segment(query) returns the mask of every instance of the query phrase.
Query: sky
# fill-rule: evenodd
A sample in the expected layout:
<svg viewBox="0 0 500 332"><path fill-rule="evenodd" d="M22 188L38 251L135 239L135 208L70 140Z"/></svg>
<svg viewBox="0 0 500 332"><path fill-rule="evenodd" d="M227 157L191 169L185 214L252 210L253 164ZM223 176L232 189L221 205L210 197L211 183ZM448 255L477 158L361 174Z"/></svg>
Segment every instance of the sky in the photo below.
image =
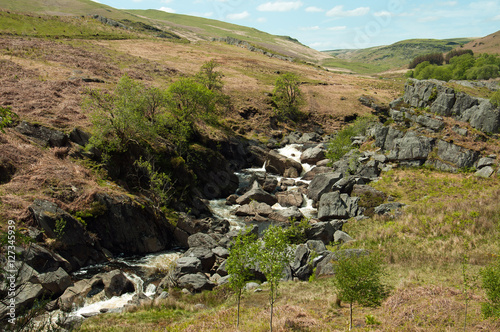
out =
<svg viewBox="0 0 500 332"><path fill-rule="evenodd" d="M453 1L437 0L410 1L406 0L359 1L355 0L335 0L331 1L317 0L306 1L282 0L275 1L259 0L93 0L119 9L156 9L174 13L203 17L255 28L265 32L277 35L286 35L297 39L302 43L317 50L352 49L364 48L391 44L405 39L422 38L442 39L464 37L483 37L500 30L500 0Z"/></svg>

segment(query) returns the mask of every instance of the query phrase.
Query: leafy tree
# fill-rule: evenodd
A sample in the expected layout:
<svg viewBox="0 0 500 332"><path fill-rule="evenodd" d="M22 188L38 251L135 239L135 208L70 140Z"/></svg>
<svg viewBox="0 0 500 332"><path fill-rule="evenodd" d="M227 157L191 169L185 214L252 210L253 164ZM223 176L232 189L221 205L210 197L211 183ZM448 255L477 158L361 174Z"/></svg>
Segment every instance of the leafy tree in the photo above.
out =
<svg viewBox="0 0 500 332"><path fill-rule="evenodd" d="M295 73L285 73L278 77L275 82L275 87L273 91L273 101L276 105L278 114L281 118L287 118L295 121L301 116L300 107L303 102L299 78Z"/></svg>
<svg viewBox="0 0 500 332"><path fill-rule="evenodd" d="M473 67L475 63L475 60L472 54L463 54L465 55L458 56L451 58L449 62L452 70L453 72L453 79L460 80L466 79L466 74L467 70Z"/></svg>
<svg viewBox="0 0 500 332"><path fill-rule="evenodd" d="M240 318L240 301L243 290L247 282L252 277L251 270L254 266L253 261L254 260L258 249L255 235L247 231L241 233L237 236L229 249L230 254L226 261L226 268L229 275L229 285L237 292L237 328L239 328Z"/></svg>
<svg viewBox="0 0 500 332"><path fill-rule="evenodd" d="M262 245L259 249L256 255L256 261L261 272L265 275L266 279L270 286L269 301L271 310L270 311L270 330L272 331L273 312L274 304L279 294L279 285L280 281L285 275L285 271L289 266L293 258L293 250L290 248L288 239L286 233L283 228L271 225L265 232L262 238Z"/></svg>
<svg viewBox="0 0 500 332"><path fill-rule="evenodd" d="M198 118L208 118L216 113L215 97L214 93L205 86L197 82L191 78L182 78L171 85L167 90L173 113L181 119L193 122Z"/></svg>
<svg viewBox="0 0 500 332"><path fill-rule="evenodd" d="M344 252L335 264L335 273L333 279L333 283L336 289L338 297L344 301L349 303L350 313L349 317L350 321L350 331L352 328L352 320L353 304L357 303L361 305L373 306L377 306L381 304L382 300L388 296L388 287L383 284L381 279L385 272L380 258L372 254L360 254L360 255Z"/></svg>
<svg viewBox="0 0 500 332"><path fill-rule="evenodd" d="M155 167L153 163L147 160L143 160L142 157L140 159L135 161L134 165L137 169L138 173L140 173L139 183L142 183L141 178L143 177L146 179L149 190L150 197L154 203L154 207L159 209L163 206L168 206L172 198L174 191L173 185L172 181L168 175L160 171Z"/></svg>
<svg viewBox="0 0 500 332"><path fill-rule="evenodd" d="M484 289L486 293L487 302L482 303L482 311L483 315L487 318L492 317L500 318L500 257L497 257L495 261L481 271L481 278Z"/></svg>
<svg viewBox="0 0 500 332"><path fill-rule="evenodd" d="M208 89L212 91L221 91L223 87L223 83L222 80L223 74L215 69L220 65L213 59L203 64L199 72L195 75L197 82L202 84Z"/></svg>
<svg viewBox="0 0 500 332"><path fill-rule="evenodd" d="M474 54L472 50L456 49L454 49L446 54L445 59L446 64L449 64L451 59L465 54L469 54L473 56Z"/></svg>
<svg viewBox="0 0 500 332"><path fill-rule="evenodd" d="M424 62L429 62L430 64L441 65L443 64L444 60L443 54L438 52L438 53L425 54L425 55L418 56L412 60L412 61L409 65L409 69L411 69L415 68L420 64Z"/></svg>

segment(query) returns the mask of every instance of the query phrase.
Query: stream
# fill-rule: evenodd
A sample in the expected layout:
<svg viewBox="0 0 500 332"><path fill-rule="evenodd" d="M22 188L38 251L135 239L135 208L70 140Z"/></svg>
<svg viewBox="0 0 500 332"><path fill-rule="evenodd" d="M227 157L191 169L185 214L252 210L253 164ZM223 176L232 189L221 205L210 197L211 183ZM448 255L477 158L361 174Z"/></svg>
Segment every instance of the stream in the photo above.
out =
<svg viewBox="0 0 500 332"><path fill-rule="evenodd" d="M83 306L70 313L70 316L78 316L83 317L102 312L118 311L126 305L136 294L141 293L153 299L156 292L155 282L159 273L166 271L169 265L174 263L182 254L182 250L172 250L139 257L123 257L115 258L106 263L86 267L74 273L73 278L78 280L90 278L99 273L120 269L133 282L136 289L135 293L129 293L109 299L96 296L87 299ZM240 229L245 227L249 224L244 217L235 216L234 211L240 205L226 205L226 199L217 199L209 202L209 206L214 216L229 221L231 229ZM263 167L243 169L236 173L240 182L239 192L243 187L251 186L256 174L261 177L274 178L279 184L283 179L290 180L277 175L266 173L264 164ZM300 163L302 144L291 144L275 151ZM313 206L313 201L303 194L304 202L299 209L306 218L313 218L317 215L317 211ZM302 164L303 171L300 176L291 180L304 182L308 184L310 181L302 180L302 176L314 167L308 164ZM260 232L267 228L271 221L255 223L259 226ZM272 206L273 210L287 209L277 203ZM288 186L286 190L294 190L299 186Z"/></svg>

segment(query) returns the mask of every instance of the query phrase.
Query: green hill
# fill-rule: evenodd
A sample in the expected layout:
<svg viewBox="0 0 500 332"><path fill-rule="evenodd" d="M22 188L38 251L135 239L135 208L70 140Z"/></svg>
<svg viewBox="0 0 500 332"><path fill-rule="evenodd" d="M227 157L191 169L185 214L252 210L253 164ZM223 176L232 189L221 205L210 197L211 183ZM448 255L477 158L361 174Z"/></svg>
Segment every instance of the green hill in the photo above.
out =
<svg viewBox="0 0 500 332"><path fill-rule="evenodd" d="M327 59L322 64L327 67L334 67L347 69L363 73L376 73L398 68L405 68L411 60L417 56L430 53L440 52L445 53L470 41L473 39L467 38L457 38L453 39L446 39L442 40L434 39L415 39L405 40L386 46L381 46L364 49L354 50L335 50L325 51L325 53L335 58L333 59Z"/></svg>

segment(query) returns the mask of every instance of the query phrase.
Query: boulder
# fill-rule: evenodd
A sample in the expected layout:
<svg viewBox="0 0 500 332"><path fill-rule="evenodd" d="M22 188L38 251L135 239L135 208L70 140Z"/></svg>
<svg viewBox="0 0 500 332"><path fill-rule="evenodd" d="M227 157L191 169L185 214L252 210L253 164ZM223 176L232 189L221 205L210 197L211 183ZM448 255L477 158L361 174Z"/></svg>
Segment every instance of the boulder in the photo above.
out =
<svg viewBox="0 0 500 332"><path fill-rule="evenodd" d="M375 207L374 212L377 214L382 215L392 212L390 211L398 210L405 206L406 205L398 202L389 202L391 203L387 203L379 205L380 206Z"/></svg>
<svg viewBox="0 0 500 332"><path fill-rule="evenodd" d="M178 279L177 283L180 288L185 288L192 292L200 292L204 290L212 290L216 285L208 279L203 273L197 273L195 274L190 274L184 275Z"/></svg>
<svg viewBox="0 0 500 332"><path fill-rule="evenodd" d="M214 265L216 259L215 255L213 251L216 248L210 249L202 247L195 247L187 250L182 256L183 257L190 257L199 259L201 263L203 272L210 272L210 271Z"/></svg>
<svg viewBox="0 0 500 332"><path fill-rule="evenodd" d="M36 300L40 300L47 292L42 285L38 284L34 284L30 282L25 282L17 288L15 298L15 314L21 312L21 310L31 308ZM9 318L13 318L7 315L10 313L9 303L7 299L0 301L0 319Z"/></svg>
<svg viewBox="0 0 500 332"><path fill-rule="evenodd" d="M354 239L344 232L339 230L337 230L334 234L334 242L346 243L349 242L354 241Z"/></svg>
<svg viewBox="0 0 500 332"><path fill-rule="evenodd" d="M277 201L276 197L263 190L257 182L254 182L253 186L248 192L241 196L236 200L236 203L242 205L248 204L252 201L261 202L265 203L271 206L278 202Z"/></svg>
<svg viewBox="0 0 500 332"><path fill-rule="evenodd" d="M46 290L51 293L55 296L59 296L63 294L65 290L73 284L71 278L67 272L63 269L60 266L56 271L43 273L35 276L31 279L32 283L39 284Z"/></svg>
<svg viewBox="0 0 500 332"><path fill-rule="evenodd" d="M314 165L318 162L324 159L325 159L326 153L324 149L323 150L322 145L318 145L318 146L311 148L307 149L301 154L300 161L303 163Z"/></svg>
<svg viewBox="0 0 500 332"><path fill-rule="evenodd" d="M432 118L429 116L419 115L416 120L417 123L431 130L432 131L437 132L443 129L444 125L445 125L443 121L436 119Z"/></svg>
<svg viewBox="0 0 500 332"><path fill-rule="evenodd" d="M278 201L279 204L283 207L289 207L293 206L297 207L301 207L304 201L302 193L295 190L290 190L288 191L276 193L276 197Z"/></svg>
<svg viewBox="0 0 500 332"><path fill-rule="evenodd" d="M316 252L314 253L320 254L326 251L327 251L325 244L320 240L308 240L306 243L306 245L311 252Z"/></svg>
<svg viewBox="0 0 500 332"><path fill-rule="evenodd" d="M448 171L456 171L461 168L469 168L473 167L479 156L478 152L461 147L451 143L446 142L442 140L438 140L436 147L436 152L437 158L431 158L425 164L431 165L441 170Z"/></svg>
<svg viewBox="0 0 500 332"><path fill-rule="evenodd" d="M288 173L294 172L300 175L302 171L302 165L298 162L292 159L286 157L273 150L268 153L265 167L267 172L268 172L280 175L284 175L288 169ZM289 170L294 168L294 171Z"/></svg>
<svg viewBox="0 0 500 332"><path fill-rule="evenodd" d="M256 201L252 201L248 204L246 204L238 207L234 213L238 216L253 216L258 215L266 217L273 212L272 207L265 203L260 203Z"/></svg>
<svg viewBox="0 0 500 332"><path fill-rule="evenodd" d="M309 181L313 180L314 177L319 174L329 173L333 172L333 169L331 167L325 166L317 166L315 167L314 167L309 171L305 173L302 177L302 180Z"/></svg>
<svg viewBox="0 0 500 332"><path fill-rule="evenodd" d="M300 244L296 246L294 257L294 260L291 265L292 272L295 272L301 268L302 266L307 265L309 257L310 251L306 244Z"/></svg>
<svg viewBox="0 0 500 332"><path fill-rule="evenodd" d="M358 215L358 206L359 198L355 197L350 197L346 194L342 194L336 190L335 192L327 193L322 195L319 203L318 214L318 219L323 220L321 221L332 219L347 219Z"/></svg>
<svg viewBox="0 0 500 332"><path fill-rule="evenodd" d="M262 189L269 193L273 193L278 185L278 181L276 178L272 177L266 177L262 185Z"/></svg>
<svg viewBox="0 0 500 332"><path fill-rule="evenodd" d="M319 223L311 224L310 228L306 230L306 236L308 240L318 240L322 242L326 245L330 243L333 239L333 235L336 230L333 225L329 222L317 222Z"/></svg>
<svg viewBox="0 0 500 332"><path fill-rule="evenodd" d="M321 140L321 136L318 133L314 132L309 132L311 133L306 133L302 134L302 135L298 141L298 143L309 143L318 142Z"/></svg>
<svg viewBox="0 0 500 332"><path fill-rule="evenodd" d="M71 269L67 269L70 271L76 270L84 266L106 261L106 258L97 239L89 234L89 232L81 223L68 213L61 209L55 204L48 201L36 199L29 209L40 228L44 230L47 236L54 239L58 239L63 245L56 251L66 260L71 264ZM64 261L60 263L64 266ZM52 260L52 264L56 263Z"/></svg>
<svg viewBox="0 0 500 332"><path fill-rule="evenodd" d="M403 138L399 138L394 140L394 146L388 156L388 159L392 161L417 161L422 165L428 157L432 150L433 144L433 139L425 136L419 136L414 132L408 131Z"/></svg>
<svg viewBox="0 0 500 332"><path fill-rule="evenodd" d="M356 176L360 177L369 178L371 179L378 178L381 172L381 170L379 166L379 162L375 160L371 160L364 164L360 165L357 170L356 172Z"/></svg>
<svg viewBox="0 0 500 332"><path fill-rule="evenodd" d="M42 146L47 147L63 147L68 145L69 139L67 135L57 130L45 127L41 125L37 124L33 124L23 121L14 129L20 133L33 139Z"/></svg>
<svg viewBox="0 0 500 332"><path fill-rule="evenodd" d="M316 175L311 182L308 188L308 192L307 196L315 201L319 201L321 196L325 193L330 192L334 184L338 182L343 177L342 173L338 172L328 173Z"/></svg>
<svg viewBox="0 0 500 332"><path fill-rule="evenodd" d="M207 234L203 233L197 233L190 236L189 235L188 242L189 248L201 247L205 248L212 249L218 246L217 242L214 239L214 238Z"/></svg>
<svg viewBox="0 0 500 332"><path fill-rule="evenodd" d="M221 258L226 259L228 258L230 253L229 252L227 249L219 246L220 247L213 248L212 251L216 256Z"/></svg>
<svg viewBox="0 0 500 332"><path fill-rule="evenodd" d="M494 169L490 166L486 166L482 168L475 173L475 176L478 177L484 178L488 178L494 173Z"/></svg>
<svg viewBox="0 0 500 332"><path fill-rule="evenodd" d="M122 271L118 270L114 270L103 274L99 274L93 277L93 279L102 280L104 287L104 291L107 297L110 298L116 296L120 296L125 293L134 292L135 288L134 284Z"/></svg>
<svg viewBox="0 0 500 332"><path fill-rule="evenodd" d="M432 104L430 110L433 113L444 116L452 116L452 108L455 103L456 99L455 94L453 90L447 92L443 92L438 94L435 100ZM427 127L427 125L420 123L417 117L417 122ZM439 130L441 126L437 126L438 129L433 130Z"/></svg>
<svg viewBox="0 0 500 332"><path fill-rule="evenodd" d="M460 120L469 122L471 126L483 132L488 133L498 133L500 126L500 109L496 108L491 104L489 100L484 99L480 99L480 104L472 107L464 111L461 116Z"/></svg>
<svg viewBox="0 0 500 332"><path fill-rule="evenodd" d="M345 257L350 257L354 255L358 256L363 255L367 255L370 253L366 250L362 249L345 249L334 253L330 252L326 255L322 256L322 258L318 260L316 267L316 276L330 276L335 274L335 266L334 262Z"/></svg>
<svg viewBox="0 0 500 332"><path fill-rule="evenodd" d="M480 169L487 166L493 166L495 162L495 159L487 157L480 158L477 164L477 168Z"/></svg>
<svg viewBox="0 0 500 332"><path fill-rule="evenodd" d="M28 248L18 247L16 251L19 253L22 258L22 261L33 268L39 273L51 272L57 270L58 268L62 268L66 271L72 271L73 269L72 265L64 258L60 255L49 250L37 244L31 244Z"/></svg>
<svg viewBox="0 0 500 332"><path fill-rule="evenodd" d="M196 257L181 257L175 261L175 266L172 277L177 280L180 276L188 274L194 274L200 272L202 272L203 267L200 259Z"/></svg>
<svg viewBox="0 0 500 332"><path fill-rule="evenodd" d="M479 104L479 103L478 99L470 96L469 95L462 92L458 92L454 95L456 96L454 105L453 106L451 110L451 116L458 118L468 109Z"/></svg>
<svg viewBox="0 0 500 332"><path fill-rule="evenodd" d="M289 222L293 220L299 221L300 220L304 217L301 211L296 207L290 207L286 209L275 210L267 217L272 220L284 223Z"/></svg>

